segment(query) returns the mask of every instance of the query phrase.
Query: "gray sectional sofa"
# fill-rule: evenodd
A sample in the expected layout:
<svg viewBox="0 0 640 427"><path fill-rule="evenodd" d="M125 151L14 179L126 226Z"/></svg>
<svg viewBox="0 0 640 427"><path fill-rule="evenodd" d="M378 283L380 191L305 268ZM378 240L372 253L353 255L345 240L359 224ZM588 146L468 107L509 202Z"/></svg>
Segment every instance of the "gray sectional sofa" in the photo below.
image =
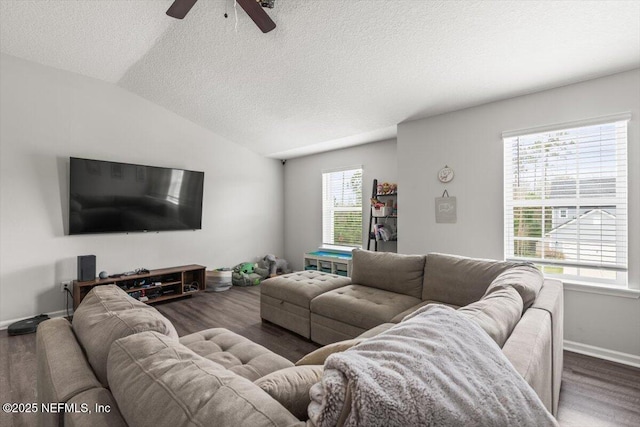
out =
<svg viewBox="0 0 640 427"><path fill-rule="evenodd" d="M225 426L247 425L262 426L305 425L254 382L275 372L295 366L290 361L224 328L209 329L179 338L172 324L154 308L132 298L115 285L103 285L91 290L74 313L73 325L63 318L51 319L40 324L37 331L37 396L39 404L62 403L67 405L54 412L39 412L38 425L43 426L156 426L216 425ZM305 372L317 372L311 367L306 367Z"/></svg>
<svg viewBox="0 0 640 427"><path fill-rule="evenodd" d="M410 255L354 250L351 283L345 284L344 278L313 272L300 272L263 281L261 292L261 315L263 319L291 330L320 344L328 344L357 337L371 337L392 327L409 314L428 304L443 304L456 309L475 321L494 339L517 370L534 389L549 411L557 414L563 359L563 290L561 281L545 279L538 270L528 264L479 259L432 253L425 255Z"/></svg>
<svg viewBox="0 0 640 427"><path fill-rule="evenodd" d="M359 338L329 344L305 356L296 365L247 339L225 329L215 328L178 338L174 326L155 309L130 297L115 285L96 286L86 297L74 313L73 325L61 317L41 323L37 332L37 395L39 403L61 402L65 408L56 412L39 413L39 426L184 426L188 425L251 426L314 426L307 418L311 387L322 379L325 360L332 354L369 341L371 336L384 337L403 315L439 299L451 306L464 305L459 311L475 321L502 347L502 352L524 379L529 383L549 412L556 413L562 357L562 286L559 282L543 281L531 267L440 255L407 256L359 251L354 254L353 284L347 279L333 283L334 275L322 276L313 292L305 292L302 279L295 288L287 283L281 297L298 290L304 295L288 305L298 321L307 315L308 323L297 330L332 341L359 334ZM274 288L275 277L264 289ZM467 292L452 288L468 286ZM306 311L296 304L307 304Z"/></svg>

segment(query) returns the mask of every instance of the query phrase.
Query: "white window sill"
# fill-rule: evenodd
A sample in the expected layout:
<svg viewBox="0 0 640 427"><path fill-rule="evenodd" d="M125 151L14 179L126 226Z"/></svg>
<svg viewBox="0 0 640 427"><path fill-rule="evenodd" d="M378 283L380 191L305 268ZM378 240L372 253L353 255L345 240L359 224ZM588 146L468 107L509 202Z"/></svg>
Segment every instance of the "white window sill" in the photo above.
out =
<svg viewBox="0 0 640 427"><path fill-rule="evenodd" d="M332 251L330 250L342 252L351 253L355 247L347 246L332 245L324 244L326 245L321 245L319 249L322 250L327 250Z"/></svg>
<svg viewBox="0 0 640 427"><path fill-rule="evenodd" d="M571 281L567 281L563 280L564 289L570 291L590 293L627 298L637 299L640 298L640 290L601 285Z"/></svg>

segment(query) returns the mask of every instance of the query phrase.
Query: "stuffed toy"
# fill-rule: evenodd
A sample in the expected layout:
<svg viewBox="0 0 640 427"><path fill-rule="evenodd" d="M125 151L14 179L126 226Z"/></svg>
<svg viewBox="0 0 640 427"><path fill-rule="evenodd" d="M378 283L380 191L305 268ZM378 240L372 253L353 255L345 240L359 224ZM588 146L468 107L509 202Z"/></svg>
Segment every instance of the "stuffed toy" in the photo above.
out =
<svg viewBox="0 0 640 427"><path fill-rule="evenodd" d="M253 263L245 262L247 263L243 263L239 264L239 272L245 273L246 274L250 274L254 273L255 266Z"/></svg>
<svg viewBox="0 0 640 427"><path fill-rule="evenodd" d="M287 260L279 258L272 254L267 254L263 259L266 266L269 271L269 276L272 277L276 276L278 272L283 273L287 273L289 272Z"/></svg>
<svg viewBox="0 0 640 427"><path fill-rule="evenodd" d="M237 265L233 268L232 277L232 284L235 286L254 286L259 284L263 278L256 272L255 264L246 262Z"/></svg>

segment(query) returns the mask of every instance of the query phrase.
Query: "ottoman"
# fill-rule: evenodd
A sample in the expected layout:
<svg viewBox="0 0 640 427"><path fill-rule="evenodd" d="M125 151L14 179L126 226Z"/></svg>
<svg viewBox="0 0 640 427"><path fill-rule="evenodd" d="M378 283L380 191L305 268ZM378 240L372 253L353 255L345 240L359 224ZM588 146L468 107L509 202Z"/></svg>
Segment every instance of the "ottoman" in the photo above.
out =
<svg viewBox="0 0 640 427"><path fill-rule="evenodd" d="M292 362L272 352L266 348L224 328L212 328L178 338L180 343L199 355L215 362L232 372L251 381L253 381L278 370L294 366Z"/></svg>
<svg viewBox="0 0 640 427"><path fill-rule="evenodd" d="M261 318L290 330L308 339L311 337L310 328L310 303L312 299L324 293L351 284L351 278L322 272L308 270L283 275L265 280L261 285L261 302L260 306Z"/></svg>

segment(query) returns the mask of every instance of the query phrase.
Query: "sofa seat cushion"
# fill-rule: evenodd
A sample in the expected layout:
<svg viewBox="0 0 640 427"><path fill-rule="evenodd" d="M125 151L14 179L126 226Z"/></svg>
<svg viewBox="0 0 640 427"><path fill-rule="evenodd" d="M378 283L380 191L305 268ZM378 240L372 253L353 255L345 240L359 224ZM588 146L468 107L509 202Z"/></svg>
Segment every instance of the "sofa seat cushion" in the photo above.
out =
<svg viewBox="0 0 640 427"><path fill-rule="evenodd" d="M224 328L213 328L188 335L180 338L180 343L199 355L216 363L244 378L253 381L268 374L281 369L293 366L292 362L249 340Z"/></svg>
<svg viewBox="0 0 640 427"><path fill-rule="evenodd" d="M340 341L352 339L367 331L367 329L349 324L341 321L313 313L311 313L311 335L310 340L321 345L326 345Z"/></svg>
<svg viewBox="0 0 640 427"><path fill-rule="evenodd" d="M461 308L458 311L475 322L502 348L514 329L521 317L523 304L522 299L517 291L513 288L507 288L494 291L476 302Z"/></svg>
<svg viewBox="0 0 640 427"><path fill-rule="evenodd" d="M304 271L300 272L287 274L266 280L261 284L260 301L260 315L262 319L286 328L306 338L311 338L310 304L311 300L321 294L352 283L350 278L316 271Z"/></svg>
<svg viewBox="0 0 640 427"><path fill-rule="evenodd" d="M457 306L465 306L481 299L488 287L497 276L506 270L513 267L514 263L500 261L470 258L436 253L431 253L426 256L422 300L433 300Z"/></svg>
<svg viewBox="0 0 640 427"><path fill-rule="evenodd" d="M177 341L155 332L145 332L120 339L113 344L108 359L108 374L112 393L123 416L130 426L172 427L217 425L222 426L285 426L302 425L299 421L279 403L252 382L195 353Z"/></svg>
<svg viewBox="0 0 640 427"><path fill-rule="evenodd" d="M351 277L353 283L419 298L421 298L425 260L425 255L408 255L385 252L376 252L357 249L352 251L353 259L353 265Z"/></svg>
<svg viewBox="0 0 640 427"><path fill-rule="evenodd" d="M106 366L108 353L113 342L121 338L144 331L156 331L177 341L178 335L173 325L161 314L154 308L135 300L115 285L101 285L93 288L74 312L72 324L74 333L86 354L88 360L96 376L104 387L108 387ZM142 303L142 307L135 303Z"/></svg>
<svg viewBox="0 0 640 427"><path fill-rule="evenodd" d="M296 366L280 370L272 373L253 382L285 407L297 418L301 420L308 420L307 408L311 400L309 396L309 391L311 387L322 379L323 369L323 365L316 365Z"/></svg>
<svg viewBox="0 0 640 427"><path fill-rule="evenodd" d="M389 322L393 317L407 309L421 302L418 298L374 288L353 284L322 294L311 301L311 312L319 315L365 329L370 329L382 323Z"/></svg>
<svg viewBox="0 0 640 427"><path fill-rule="evenodd" d="M494 279L486 291L485 296L491 293L502 289L511 288L515 289L521 296L523 303L523 312L529 308L534 302L544 283L544 278L540 270L536 268L533 264L525 263L520 264L503 272Z"/></svg>

